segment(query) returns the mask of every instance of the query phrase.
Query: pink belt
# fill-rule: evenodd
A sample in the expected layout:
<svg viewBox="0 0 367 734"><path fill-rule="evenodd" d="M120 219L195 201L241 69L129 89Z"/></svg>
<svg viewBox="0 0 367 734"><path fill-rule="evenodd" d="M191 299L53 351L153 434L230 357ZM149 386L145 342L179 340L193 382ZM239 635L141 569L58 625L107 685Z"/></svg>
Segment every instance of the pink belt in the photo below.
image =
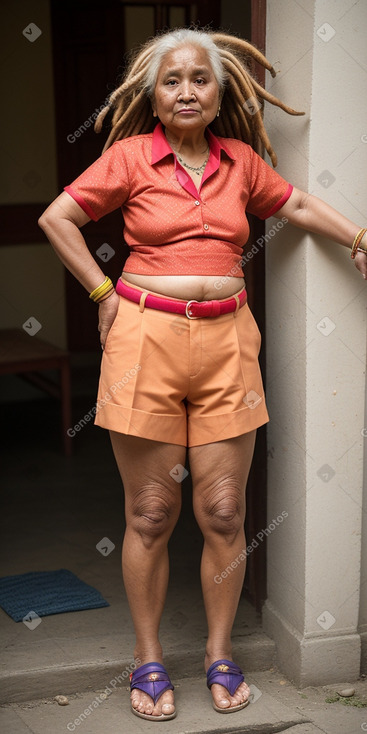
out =
<svg viewBox="0 0 367 734"><path fill-rule="evenodd" d="M247 299L247 293L245 287L228 299L221 300L199 301L193 300L185 301L162 296L157 296L148 292L127 285L118 278L115 291L120 295L127 299L139 304L142 312L146 307L184 315L190 319L194 319L206 317L214 317L236 311L246 303Z"/></svg>

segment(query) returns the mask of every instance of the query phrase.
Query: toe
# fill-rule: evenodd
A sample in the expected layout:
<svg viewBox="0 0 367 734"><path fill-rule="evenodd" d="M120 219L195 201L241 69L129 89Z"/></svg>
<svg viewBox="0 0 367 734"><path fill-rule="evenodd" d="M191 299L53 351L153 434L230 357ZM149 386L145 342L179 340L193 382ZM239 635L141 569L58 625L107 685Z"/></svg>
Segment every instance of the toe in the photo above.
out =
<svg viewBox="0 0 367 734"><path fill-rule="evenodd" d="M131 696L131 702L134 709L141 713L148 714L152 714L154 706L152 700L149 696L142 692L138 693L137 690L135 694Z"/></svg>
<svg viewBox="0 0 367 734"><path fill-rule="evenodd" d="M151 697L138 689L134 689L131 695L131 703L133 708L140 713L159 717L161 714L170 715L174 713L175 709L173 695L172 691L166 691L158 700L155 705Z"/></svg>
<svg viewBox="0 0 367 734"><path fill-rule="evenodd" d="M162 714L167 715L171 715L175 710L174 702L173 697L173 692L170 690L162 694L162 695L158 700L153 710L153 715L159 716Z"/></svg>
<svg viewBox="0 0 367 734"><path fill-rule="evenodd" d="M231 698L229 694L226 689L222 686L218 684L214 683L211 687L211 691L215 705L220 708L229 708L231 705Z"/></svg>
<svg viewBox="0 0 367 734"><path fill-rule="evenodd" d="M218 684L214 684L211 686L211 690L214 702L217 707L224 709L237 706L245 702L248 698L250 694L250 690L246 683L242 683L235 692L233 696L230 695L226 688Z"/></svg>
<svg viewBox="0 0 367 734"><path fill-rule="evenodd" d="M250 694L250 690L246 683L242 682L235 692L234 696L231 698L235 699L237 704L242 703L248 699Z"/></svg>

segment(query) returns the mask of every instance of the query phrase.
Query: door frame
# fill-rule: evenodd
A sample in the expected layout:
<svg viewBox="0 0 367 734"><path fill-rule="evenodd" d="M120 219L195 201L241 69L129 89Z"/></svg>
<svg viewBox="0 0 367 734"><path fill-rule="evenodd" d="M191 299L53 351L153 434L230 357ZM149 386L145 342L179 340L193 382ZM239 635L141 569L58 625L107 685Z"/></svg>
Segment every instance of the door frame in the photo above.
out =
<svg viewBox="0 0 367 734"><path fill-rule="evenodd" d="M248 546L267 525L267 430L266 425L258 428L254 455L247 486L247 508L245 528L247 542ZM266 384L265 294L265 248L261 247L255 257L246 264L246 279L249 305L254 314L262 336L262 345L259 359L264 385ZM262 540L248 558L243 594L252 602L259 613L267 597L267 553L266 536ZM251 0L251 42L261 51L265 54L266 36L266 0ZM255 217L249 216L251 231L250 245L265 235L265 222ZM265 69L258 62L254 62L251 69L259 82L265 85Z"/></svg>
<svg viewBox="0 0 367 734"><path fill-rule="evenodd" d="M247 487L247 514L245 528L248 545L267 524L267 469L266 462L267 454L266 425L258 429L255 450ZM259 358L264 384L266 380L265 363L265 257L264 248L260 248L255 258L246 264L246 279L249 304L263 336L261 353ZM266 598L266 539L249 555L243 593L255 607L259 612ZM70 346L76 344L80 331L75 314L95 307L85 297L85 292L70 274L66 273L67 327L71 341ZM251 0L251 41L260 51L265 51L266 15L266 0ZM198 13L201 25L209 24L214 28L220 28L220 0L201 0ZM61 135L59 130L57 137L59 144L58 155L60 187L69 182L65 171L65 151L61 144L67 133L62 113L63 105L62 99L57 99L58 108L56 118L64 128ZM264 222L254 217L249 217L251 228L250 246L264 234ZM55 49L55 81L63 85L66 94L65 80L59 78L63 68L56 42ZM170 5L170 0L147 0L131 0L125 4L145 4L165 6ZM116 217L116 222L108 224L105 217L105 228L117 231L118 240L120 238L121 226L118 220L120 213L116 212L108 217ZM260 83L265 84L265 69L254 61L253 70ZM86 234L89 241L93 242L93 231L96 227L94 222ZM108 262L104 267L107 275L114 279L114 273L109 271ZM178 0L177 4L188 5L188 0ZM68 154L72 153L77 157L77 150L71 150L69 145ZM52 5L60 5L58 0L51 0ZM100 348L96 332L96 350ZM94 242L92 249L97 248ZM76 167L76 159L72 162Z"/></svg>

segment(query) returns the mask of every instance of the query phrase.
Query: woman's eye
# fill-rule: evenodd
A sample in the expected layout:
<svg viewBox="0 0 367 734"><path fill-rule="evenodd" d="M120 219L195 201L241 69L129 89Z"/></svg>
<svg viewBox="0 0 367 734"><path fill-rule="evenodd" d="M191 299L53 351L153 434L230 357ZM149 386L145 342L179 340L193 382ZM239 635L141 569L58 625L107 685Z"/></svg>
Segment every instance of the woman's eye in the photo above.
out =
<svg viewBox="0 0 367 734"><path fill-rule="evenodd" d="M178 83L174 80L168 80L167 83L167 85L172 86Z"/></svg>
<svg viewBox="0 0 367 734"><path fill-rule="evenodd" d="M200 85L204 84L205 82L205 80L200 78L196 80L196 83Z"/></svg>

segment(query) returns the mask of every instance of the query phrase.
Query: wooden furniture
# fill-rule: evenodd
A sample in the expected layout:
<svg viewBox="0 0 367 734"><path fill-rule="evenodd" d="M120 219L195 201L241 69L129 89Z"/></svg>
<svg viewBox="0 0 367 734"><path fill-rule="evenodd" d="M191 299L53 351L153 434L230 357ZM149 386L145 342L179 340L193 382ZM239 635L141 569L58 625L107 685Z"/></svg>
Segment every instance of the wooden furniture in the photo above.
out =
<svg viewBox="0 0 367 734"><path fill-rule="evenodd" d="M23 329L6 329L0 331L0 374L17 374L61 401L62 427L63 446L65 455L70 457L72 450L72 439L66 432L71 426L71 398L69 353L40 339L37 335L32 336ZM54 369L59 370L59 384L39 372Z"/></svg>

